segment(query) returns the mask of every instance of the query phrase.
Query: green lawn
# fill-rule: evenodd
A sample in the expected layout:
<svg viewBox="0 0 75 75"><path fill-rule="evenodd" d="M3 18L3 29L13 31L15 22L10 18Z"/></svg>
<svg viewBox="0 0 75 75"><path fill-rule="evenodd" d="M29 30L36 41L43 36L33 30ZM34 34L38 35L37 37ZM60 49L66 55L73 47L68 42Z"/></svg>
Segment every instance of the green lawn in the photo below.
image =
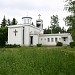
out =
<svg viewBox="0 0 75 75"><path fill-rule="evenodd" d="M23 47L19 48L0 48L0 75L75 75L75 48L65 47Z"/></svg>

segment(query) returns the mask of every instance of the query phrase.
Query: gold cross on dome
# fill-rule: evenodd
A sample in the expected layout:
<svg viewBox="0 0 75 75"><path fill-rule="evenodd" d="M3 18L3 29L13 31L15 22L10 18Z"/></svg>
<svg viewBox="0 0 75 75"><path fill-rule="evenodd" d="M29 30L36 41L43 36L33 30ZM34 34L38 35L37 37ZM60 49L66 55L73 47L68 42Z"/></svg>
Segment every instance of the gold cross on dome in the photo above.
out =
<svg viewBox="0 0 75 75"><path fill-rule="evenodd" d="M15 28L15 31L13 31L15 34L16 37L16 34L18 31L17 32Z"/></svg>

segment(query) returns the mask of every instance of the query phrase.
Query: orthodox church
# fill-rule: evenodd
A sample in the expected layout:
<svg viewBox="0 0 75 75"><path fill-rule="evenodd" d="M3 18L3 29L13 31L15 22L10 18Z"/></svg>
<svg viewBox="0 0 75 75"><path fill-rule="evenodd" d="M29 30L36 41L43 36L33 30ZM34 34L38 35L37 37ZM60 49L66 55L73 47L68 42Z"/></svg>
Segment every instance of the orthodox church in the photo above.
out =
<svg viewBox="0 0 75 75"><path fill-rule="evenodd" d="M65 33L51 34L43 34L43 20L41 19L40 18L41 15L39 13L38 17L39 15L39 19L36 20L36 25L33 25L32 20L32 18L30 17L22 17L23 24L13 25L8 26L8 44L18 44L22 46L34 46L38 44L41 44L47 46L51 46L49 45L54 46L58 43L56 42L62 42L64 46L65 45L69 45L70 42L72 42L72 38L70 34L71 33Z"/></svg>

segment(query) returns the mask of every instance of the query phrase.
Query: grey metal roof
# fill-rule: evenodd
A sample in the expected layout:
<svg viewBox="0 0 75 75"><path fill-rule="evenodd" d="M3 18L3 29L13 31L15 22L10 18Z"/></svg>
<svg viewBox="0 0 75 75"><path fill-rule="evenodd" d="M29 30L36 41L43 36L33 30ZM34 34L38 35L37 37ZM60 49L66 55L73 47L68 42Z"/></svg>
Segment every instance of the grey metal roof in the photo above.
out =
<svg viewBox="0 0 75 75"><path fill-rule="evenodd" d="M30 17L22 17L22 20L24 18L28 18L33 19Z"/></svg>

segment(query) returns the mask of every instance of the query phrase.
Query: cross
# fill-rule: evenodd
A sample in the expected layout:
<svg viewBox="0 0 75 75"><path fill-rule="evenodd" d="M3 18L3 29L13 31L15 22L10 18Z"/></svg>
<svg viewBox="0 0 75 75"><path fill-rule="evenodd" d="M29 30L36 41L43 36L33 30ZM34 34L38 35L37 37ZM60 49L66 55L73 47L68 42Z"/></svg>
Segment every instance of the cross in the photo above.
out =
<svg viewBox="0 0 75 75"><path fill-rule="evenodd" d="M28 16L28 11L27 13L27 18Z"/></svg>
<svg viewBox="0 0 75 75"><path fill-rule="evenodd" d="M15 31L13 31L15 34L16 37L16 34L18 31L17 32L15 28Z"/></svg>
<svg viewBox="0 0 75 75"><path fill-rule="evenodd" d="M41 16L40 14L38 15L39 17L40 20L40 16Z"/></svg>

